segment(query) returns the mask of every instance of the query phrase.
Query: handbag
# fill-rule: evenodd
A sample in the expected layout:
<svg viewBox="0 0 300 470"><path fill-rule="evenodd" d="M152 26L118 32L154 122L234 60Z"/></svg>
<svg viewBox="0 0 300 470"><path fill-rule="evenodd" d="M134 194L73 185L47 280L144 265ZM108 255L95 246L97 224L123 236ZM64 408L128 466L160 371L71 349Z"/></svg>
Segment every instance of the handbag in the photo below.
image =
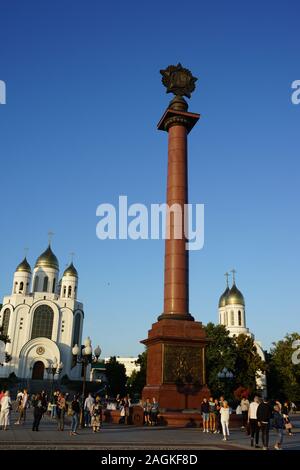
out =
<svg viewBox="0 0 300 470"><path fill-rule="evenodd" d="M292 423L290 422L286 422L285 425L285 429L288 430L292 429Z"/></svg>

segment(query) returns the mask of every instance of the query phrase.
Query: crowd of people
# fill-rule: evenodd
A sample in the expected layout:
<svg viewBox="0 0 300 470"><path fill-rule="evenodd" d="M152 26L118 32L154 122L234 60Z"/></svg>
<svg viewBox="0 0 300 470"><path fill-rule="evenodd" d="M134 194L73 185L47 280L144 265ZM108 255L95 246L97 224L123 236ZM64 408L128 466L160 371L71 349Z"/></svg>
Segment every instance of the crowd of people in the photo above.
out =
<svg viewBox="0 0 300 470"><path fill-rule="evenodd" d="M246 431L250 438L250 443L251 447L260 448L259 439L261 434L262 449L266 451L269 447L269 432L272 427L276 432L276 441L274 447L277 450L282 450L284 432L285 430L288 436L292 436L292 424L289 416L290 412L296 409L295 405L286 401L282 404L278 399L273 401L255 396L250 403L247 397L243 397L235 412L238 415L242 415L242 424L241 429ZM230 417L233 411L222 395L219 399L209 398L204 398L201 405L203 428L203 433L222 433L224 442L228 440L230 434L229 429Z"/></svg>
<svg viewBox="0 0 300 470"><path fill-rule="evenodd" d="M0 390L0 429L7 430L10 424L11 414L14 408L17 415L16 425L23 425L26 420L27 409L32 406L33 414L32 431L39 431L39 427L42 417L46 414L57 421L57 431L65 431L66 416L70 417L68 424L70 423L70 436L78 435L79 422L85 427L91 428L94 433L99 432L101 428L104 410L117 410L119 414L119 424L130 424L130 410L132 403L129 396L122 398L118 394L116 398L94 396L90 393L83 400L78 394L71 397L58 389L50 396L44 391L30 396L25 388L24 390L18 392L13 402L8 391ZM251 447L260 448L259 441L261 436L262 450L267 450L269 446L269 433L272 428L276 431L276 441L274 446L275 450L281 450L285 430L288 436L292 436L292 425L289 414L296 409L295 405L285 400L282 404L278 399L273 401L255 396L251 403L246 396L242 398L235 411L236 415L241 415L242 421L241 429L245 431L250 438ZM228 441L230 434L230 420L233 410L222 395L219 399L209 398L204 398L200 407L204 433L219 433L223 435L223 440ZM159 405L155 398L148 398L144 401L140 400L138 404L143 409L144 425L158 425Z"/></svg>

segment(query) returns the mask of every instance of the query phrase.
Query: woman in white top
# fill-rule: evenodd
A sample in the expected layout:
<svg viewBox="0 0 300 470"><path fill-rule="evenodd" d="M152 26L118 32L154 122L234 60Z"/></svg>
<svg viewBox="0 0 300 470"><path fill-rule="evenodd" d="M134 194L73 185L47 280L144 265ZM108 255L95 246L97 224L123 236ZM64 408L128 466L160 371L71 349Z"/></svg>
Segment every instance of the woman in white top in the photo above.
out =
<svg viewBox="0 0 300 470"><path fill-rule="evenodd" d="M229 434L229 425L230 409L226 400L225 402L224 400L223 405L220 409L221 421L223 433L223 439L224 441L228 440Z"/></svg>
<svg viewBox="0 0 300 470"><path fill-rule="evenodd" d="M10 413L12 406L9 391L6 391L0 402L1 407L0 418L0 424L1 428L3 426L5 431L6 430L10 424Z"/></svg>

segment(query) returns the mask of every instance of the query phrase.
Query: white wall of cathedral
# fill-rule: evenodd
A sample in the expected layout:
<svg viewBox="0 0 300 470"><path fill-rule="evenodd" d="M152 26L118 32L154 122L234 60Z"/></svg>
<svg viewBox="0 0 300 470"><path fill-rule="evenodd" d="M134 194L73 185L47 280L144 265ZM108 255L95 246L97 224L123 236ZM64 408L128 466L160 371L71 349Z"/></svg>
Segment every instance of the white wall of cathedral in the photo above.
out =
<svg viewBox="0 0 300 470"><path fill-rule="evenodd" d="M12 371L18 376L26 370L26 375L21 378L30 378L32 373L28 365L33 356L38 360L42 360L45 366L47 360L51 364L56 359L62 361L64 365L62 375L66 374L72 378L81 378L81 372L80 367L76 367L72 368L72 356L73 338L75 330L75 321L78 316L79 332L77 327L77 339L80 346L82 340L83 318L83 307L81 303L71 299L61 299L56 294L40 292L36 292L26 296L16 294L3 298L3 306L0 312L0 325L2 325L5 310L10 309L10 319L7 333L11 342L6 344L6 352L12 356L12 360L0 368L0 376L8 376ZM35 311L41 305L50 307L53 312L53 323L52 327L51 338L32 338L32 330ZM32 342L36 345L42 346L46 352L40 356L31 352L27 359L23 357L24 347ZM53 345L57 345L59 352L59 357L53 355L50 351L55 349ZM51 350L44 347L46 343L48 344L53 343Z"/></svg>
<svg viewBox="0 0 300 470"><path fill-rule="evenodd" d="M77 297L77 278L72 276L64 276L62 279L61 283L61 287L60 294L61 298L67 298L76 299Z"/></svg>
<svg viewBox="0 0 300 470"><path fill-rule="evenodd" d="M31 274L27 272L20 272L16 271L14 274L12 290L12 294L18 294L25 295L29 294L31 285Z"/></svg>
<svg viewBox="0 0 300 470"><path fill-rule="evenodd" d="M57 270L53 268L43 267L38 267L34 269L33 273L31 291L33 292L56 293L57 289L58 279L58 274L59 274Z"/></svg>
<svg viewBox="0 0 300 470"><path fill-rule="evenodd" d="M229 331L231 335L244 333L245 335L249 331L246 327L246 322L245 309L243 305L230 305L223 307L219 308L219 323L225 326Z"/></svg>

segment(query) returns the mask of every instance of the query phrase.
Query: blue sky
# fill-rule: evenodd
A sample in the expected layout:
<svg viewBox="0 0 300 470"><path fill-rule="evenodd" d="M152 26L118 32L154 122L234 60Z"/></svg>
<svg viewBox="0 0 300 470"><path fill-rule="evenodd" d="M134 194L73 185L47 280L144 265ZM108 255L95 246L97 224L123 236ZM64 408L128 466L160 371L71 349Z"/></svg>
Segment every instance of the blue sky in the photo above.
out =
<svg viewBox="0 0 300 470"><path fill-rule="evenodd" d="M103 202L116 203L119 195L127 194L129 203L140 202L146 204L165 202L167 135L156 130L156 125L170 99L161 84L160 69L179 61L199 78L188 109L201 114L201 119L189 136L189 202L205 203L205 244L203 250L190 253L190 310L197 320L216 323L218 298L224 289L224 272L234 266L237 271L237 284L245 296L248 326L267 348L286 333L299 330L299 135L300 107L291 104L291 82L300 78L299 53L299 5L296 0L283 2L189 1L184 6L178 1L101 1L57 0L33 1L0 0L0 78L7 84L7 104L0 106L1 211L0 280L0 297L10 292L13 272L28 246L31 265L46 246L49 228L55 233L53 247L63 270L73 250L80 277L79 297L85 304L85 334L102 347L104 355L135 355L144 349L139 343L163 309L163 261L164 245L162 241L101 241L96 238L96 207Z"/></svg>

